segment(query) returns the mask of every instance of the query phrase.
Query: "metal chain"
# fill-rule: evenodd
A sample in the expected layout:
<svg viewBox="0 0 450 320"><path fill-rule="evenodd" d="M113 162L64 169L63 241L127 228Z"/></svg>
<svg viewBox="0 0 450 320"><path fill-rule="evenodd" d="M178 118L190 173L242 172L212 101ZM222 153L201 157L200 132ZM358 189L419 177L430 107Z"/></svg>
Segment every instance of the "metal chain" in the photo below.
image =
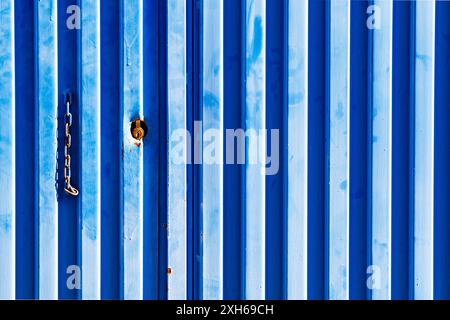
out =
<svg viewBox="0 0 450 320"><path fill-rule="evenodd" d="M76 188L71 185L71 161L70 150L72 142L70 131L70 127L72 126L72 115L70 111L71 104L71 100L69 96L66 96L66 100L65 129L65 136L64 159L64 175L65 187L64 189L66 193L73 196L78 196L79 192Z"/></svg>

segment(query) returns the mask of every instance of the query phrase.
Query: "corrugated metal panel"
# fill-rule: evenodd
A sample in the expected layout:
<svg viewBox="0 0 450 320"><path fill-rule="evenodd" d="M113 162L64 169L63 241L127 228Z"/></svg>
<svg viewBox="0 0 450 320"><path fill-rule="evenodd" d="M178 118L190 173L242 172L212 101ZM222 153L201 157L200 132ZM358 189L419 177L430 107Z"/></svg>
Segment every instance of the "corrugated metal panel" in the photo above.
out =
<svg viewBox="0 0 450 320"><path fill-rule="evenodd" d="M56 0L38 2L36 10L37 29L36 40L36 72L37 76L36 83L37 96L35 120L37 129L35 134L37 147L35 166L37 170L37 201L35 209L37 217L37 235L36 239L38 248L37 257L37 266L38 273L37 286L38 298L43 299L58 299L58 264L59 256L58 227L60 211L58 207L56 181L58 150L57 130L58 126L58 59L58 8Z"/></svg>
<svg viewBox="0 0 450 320"><path fill-rule="evenodd" d="M0 250L2 263L0 263L0 296L6 299L13 299L15 296L15 288L14 284L15 274L15 214L15 162L14 151L16 147L15 142L15 88L14 84L15 80L14 43L14 5L13 1L6 1L0 5L0 33L1 37L0 44L0 61L1 65L0 76L1 90L0 103L1 107L0 118L1 123L0 130L0 198Z"/></svg>
<svg viewBox="0 0 450 320"><path fill-rule="evenodd" d="M328 184L327 193L328 229L329 234L328 245L328 271L329 275L328 296L332 299L349 299L349 236L350 168L350 96L350 1L332 1L327 9L329 21L328 40L328 80L329 78L327 97L327 143L326 150L328 154L327 165L327 176Z"/></svg>
<svg viewBox="0 0 450 320"><path fill-rule="evenodd" d="M372 204L372 231L371 244L372 264L380 267L379 272L388 276L381 278L380 289L372 292L373 299L391 299L391 257L392 251L391 247L392 193L392 66L392 61L393 3L386 1L375 1L374 5L378 6L380 14L383 18L383 27L372 35L372 43L373 49L370 57L372 64L372 118L372 157L371 184Z"/></svg>
<svg viewBox="0 0 450 320"><path fill-rule="evenodd" d="M224 129L223 78L223 0L204 1L202 10L203 16L202 31L203 35L202 58L202 111L203 131L208 133L204 138L205 153L210 154L207 149L207 142L210 147L215 146L221 152L215 155L216 159L223 158L224 140L221 133ZM203 257L202 268L202 282L201 297L205 299L223 299L223 293L223 164L218 161L214 161L202 168L201 194L202 209L202 253Z"/></svg>
<svg viewBox="0 0 450 320"><path fill-rule="evenodd" d="M288 160L287 165L287 210L287 267L286 272L290 275L287 284L287 298L292 299L307 299L308 227L308 109L308 65L305 61L308 61L308 1L290 1L288 9L288 38L289 44L288 63L287 116L287 140L288 144L287 153Z"/></svg>
<svg viewBox="0 0 450 320"><path fill-rule="evenodd" d="M121 113L122 121L121 140L122 150L120 170L121 170L121 184L120 209L121 219L122 263L123 290L122 294L124 299L142 299L143 295L143 184L143 154L141 146L136 142L130 134L130 124L134 119L143 117L143 4L142 0L121 2L121 41L120 45L122 49L120 66L121 74Z"/></svg>
<svg viewBox="0 0 450 320"><path fill-rule="evenodd" d="M187 169L188 149L187 118L186 85L187 81L186 68L187 35L186 26L186 3L175 0L168 1L167 18L167 109L168 136L170 140L168 148L167 161L167 227L168 265L167 269L168 279L168 299L187 299L187 207L188 203L187 194ZM181 150L176 150L174 138L178 133ZM179 161L172 161L178 156ZM176 152L182 152L177 156Z"/></svg>
<svg viewBox="0 0 450 320"><path fill-rule="evenodd" d="M418 1L196 0L39 0L0 0L0 299L439 299L450 298L450 267L449 136L449 35L450 2L427 0ZM73 97L71 111L73 116L71 158L73 184L81 191L77 198L64 193L65 96L69 92ZM141 142L133 138L130 125L136 119L144 119L149 132Z"/></svg>
<svg viewBox="0 0 450 320"><path fill-rule="evenodd" d="M414 94L415 117L414 124L414 242L414 296L419 299L433 299L433 243L434 233L433 229L434 203L434 111L434 94L435 44L435 4L431 2L417 2L415 10L415 52L414 71L415 75Z"/></svg>
<svg viewBox="0 0 450 320"><path fill-rule="evenodd" d="M82 299L98 299L101 295L100 269L101 261L101 224L101 201L100 197L101 193L101 141L100 82L100 1L81 1L81 8L83 13L81 21L81 53L80 80L82 84L79 115L81 123L81 155L80 170L81 176L80 189L90 191L81 193L80 197L81 231L81 270L83 275L82 280Z"/></svg>

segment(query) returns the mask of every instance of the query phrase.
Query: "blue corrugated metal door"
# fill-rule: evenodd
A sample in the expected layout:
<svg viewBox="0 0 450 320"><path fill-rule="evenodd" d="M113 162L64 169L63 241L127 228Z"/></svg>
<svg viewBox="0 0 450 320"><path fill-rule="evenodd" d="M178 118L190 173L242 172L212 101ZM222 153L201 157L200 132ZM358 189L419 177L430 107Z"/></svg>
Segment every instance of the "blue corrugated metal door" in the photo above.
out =
<svg viewBox="0 0 450 320"><path fill-rule="evenodd" d="M429 0L412 1L288 0L0 0L0 299L450 299L450 205L449 198L450 86L447 76L450 72L450 2Z"/></svg>

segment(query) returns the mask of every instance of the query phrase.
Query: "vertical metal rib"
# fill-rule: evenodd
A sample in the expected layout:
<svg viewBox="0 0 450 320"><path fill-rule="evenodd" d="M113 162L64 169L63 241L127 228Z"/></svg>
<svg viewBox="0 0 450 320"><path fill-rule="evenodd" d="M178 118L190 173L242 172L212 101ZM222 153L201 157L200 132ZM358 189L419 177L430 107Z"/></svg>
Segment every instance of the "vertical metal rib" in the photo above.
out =
<svg viewBox="0 0 450 320"><path fill-rule="evenodd" d="M167 203L168 209L167 213L168 229L168 267L167 271L168 281L168 299L187 299L187 228L186 224L187 202L187 167L190 135L187 131L186 88L187 79L186 74L186 1L168 0L167 14L168 28L167 32L168 48L167 56L168 66L167 94L168 102L167 108L168 118L168 184Z"/></svg>
<svg viewBox="0 0 450 320"><path fill-rule="evenodd" d="M289 0L288 13L288 122L288 172L287 177L288 181L287 210L287 271L288 277L287 291L288 299L307 299L307 254L308 176L308 0Z"/></svg>
<svg viewBox="0 0 450 320"><path fill-rule="evenodd" d="M5 0L0 3L0 63L1 67L0 72L0 176L0 287L0 299L15 299L15 228L15 147L15 81L14 36L14 0Z"/></svg>
<svg viewBox="0 0 450 320"><path fill-rule="evenodd" d="M100 67L100 0L82 0L81 7L82 12L81 31L81 104L80 108L81 126L81 212L82 222L81 239L82 247L81 251L82 271L82 298L91 300L100 298L100 188Z"/></svg>
<svg viewBox="0 0 450 320"><path fill-rule="evenodd" d="M433 228L434 202L434 108L435 54L435 0L427 1L416 1L415 19L415 118L414 194L414 299L433 299L433 269L434 251L433 244L434 232Z"/></svg>
<svg viewBox="0 0 450 320"><path fill-rule="evenodd" d="M123 274L123 299L143 299L143 294L143 161L143 147L139 141L133 139L130 129L132 121L143 116L143 0L127 0L122 2L122 89L122 191L122 216Z"/></svg>
<svg viewBox="0 0 450 320"><path fill-rule="evenodd" d="M372 208L372 246L372 271L374 282L371 287L373 299L391 299L391 227L392 213L391 215L392 175L392 74L392 56L393 4L392 0L378 0L374 2L375 8L378 12L375 18L379 18L379 29L373 29L373 51L372 56L373 74L372 83L373 89L372 112Z"/></svg>
<svg viewBox="0 0 450 320"><path fill-rule="evenodd" d="M265 299L265 202L265 161L266 151L265 126L266 112L265 108L266 42L266 6L264 0L246 0L246 90L245 127L249 138L246 143L245 196L246 201L245 214L245 299Z"/></svg>
<svg viewBox="0 0 450 320"><path fill-rule="evenodd" d="M57 0L37 1L37 73L37 90L38 98L37 121L38 161L37 165L38 173L38 200L36 209L38 213L39 247L38 265L39 275L39 299L58 299L58 212L56 183L57 157L57 123L58 119L57 110L58 101L57 38Z"/></svg>
<svg viewBox="0 0 450 320"><path fill-rule="evenodd" d="M329 143L328 155L329 187L328 195L329 221L329 267L329 299L349 299L349 195L350 185L349 174L350 144L350 103L349 99L350 85L350 0L332 0L329 4L329 77L328 81L329 91Z"/></svg>
<svg viewBox="0 0 450 320"><path fill-rule="evenodd" d="M204 140L203 141L202 200L202 248L203 253L202 276L202 299L222 299L223 295L223 160L223 40L223 0L203 1L203 73L202 100L203 104L202 115Z"/></svg>

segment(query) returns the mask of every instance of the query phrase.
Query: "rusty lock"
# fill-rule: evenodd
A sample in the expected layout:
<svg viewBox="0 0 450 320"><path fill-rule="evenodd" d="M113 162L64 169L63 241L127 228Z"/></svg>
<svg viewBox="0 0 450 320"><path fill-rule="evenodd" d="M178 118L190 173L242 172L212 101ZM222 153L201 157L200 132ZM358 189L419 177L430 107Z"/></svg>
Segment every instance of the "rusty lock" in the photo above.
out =
<svg viewBox="0 0 450 320"><path fill-rule="evenodd" d="M133 138L139 141L141 141L147 134L148 128L144 120L140 119L135 119L131 124L131 134Z"/></svg>

